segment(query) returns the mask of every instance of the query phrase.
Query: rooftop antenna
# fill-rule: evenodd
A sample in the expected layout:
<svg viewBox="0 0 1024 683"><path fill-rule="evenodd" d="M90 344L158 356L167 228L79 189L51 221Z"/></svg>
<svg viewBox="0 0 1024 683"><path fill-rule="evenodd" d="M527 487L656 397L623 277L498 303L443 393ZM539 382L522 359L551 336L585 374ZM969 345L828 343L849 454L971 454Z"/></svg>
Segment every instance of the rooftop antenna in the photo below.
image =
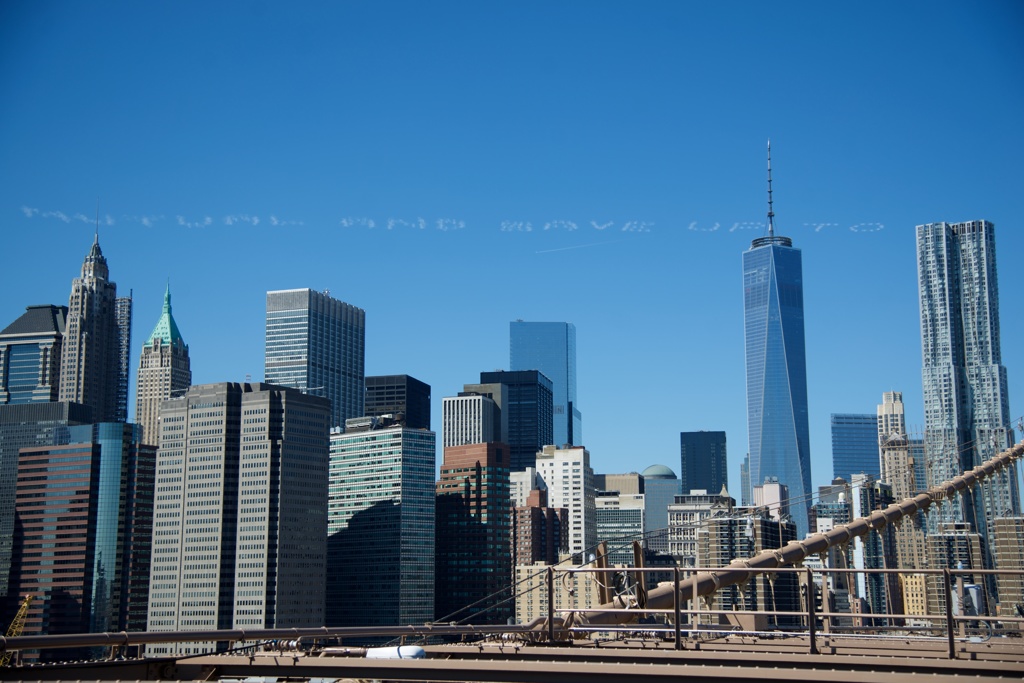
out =
<svg viewBox="0 0 1024 683"><path fill-rule="evenodd" d="M772 192L771 164L770 145L770 140L769 138L767 147L768 193L768 211L767 215L768 221L768 233L769 237L774 237L774 218Z"/></svg>
<svg viewBox="0 0 1024 683"><path fill-rule="evenodd" d="M95 234L94 239L95 243L98 243L99 216L99 201L97 197L96 208L96 213Z"/></svg>

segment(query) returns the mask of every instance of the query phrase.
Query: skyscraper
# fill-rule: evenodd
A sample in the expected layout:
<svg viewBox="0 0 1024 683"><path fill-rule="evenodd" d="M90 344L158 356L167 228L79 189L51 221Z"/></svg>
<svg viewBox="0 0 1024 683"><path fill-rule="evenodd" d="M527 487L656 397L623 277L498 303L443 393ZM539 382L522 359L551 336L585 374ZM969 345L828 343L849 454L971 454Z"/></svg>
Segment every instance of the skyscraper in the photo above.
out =
<svg viewBox="0 0 1024 683"><path fill-rule="evenodd" d="M502 415L499 405L490 397L476 392L461 392L455 397L443 397L442 402L443 425L442 442L445 448L470 444L500 442L502 437L501 422Z"/></svg>
<svg viewBox="0 0 1024 683"><path fill-rule="evenodd" d="M386 375L365 377L365 415L372 417L403 414L405 427L430 430L431 386L408 375Z"/></svg>
<svg viewBox="0 0 1024 683"><path fill-rule="evenodd" d="M344 433L336 430L331 435L331 444L328 519L327 626L389 626L427 623L434 617L435 481L436 434L426 429L409 428L391 418L364 418L348 419Z"/></svg>
<svg viewBox="0 0 1024 683"><path fill-rule="evenodd" d="M327 292L321 293L308 289L268 291L266 301L265 379L268 383L295 388L303 392L328 398L331 402L331 426L343 426L346 419L364 416L365 364L365 314L363 310L333 298Z"/></svg>
<svg viewBox="0 0 1024 683"><path fill-rule="evenodd" d="M553 385L550 379L539 370L508 371L480 372L480 384L501 384L507 386L507 397L501 408L504 416L503 423L508 426L502 440L510 446L512 455L511 471L521 471L535 466L536 454L545 445L553 444Z"/></svg>
<svg viewBox="0 0 1024 683"><path fill-rule="evenodd" d="M878 421L877 414L840 414L832 413L831 420L833 478L841 477L848 481L852 481L852 474L865 474L877 479L880 470L879 463Z"/></svg>
<svg viewBox="0 0 1024 683"><path fill-rule="evenodd" d="M183 396L166 401L161 408L160 443L157 460L155 515L148 623L149 631L315 627L324 624L330 408L327 400L289 388L259 384L220 383L194 386ZM150 647L152 654L191 653L210 649L209 644L179 643Z"/></svg>
<svg viewBox="0 0 1024 683"><path fill-rule="evenodd" d="M768 235L754 240L750 249L743 254L745 348L749 446L749 476L752 483L759 484L767 477L776 477L788 487L798 536L802 538L808 531L811 486L801 251L793 247L791 238L775 235L773 221L770 152L769 146L768 179L769 194Z"/></svg>
<svg viewBox="0 0 1024 683"><path fill-rule="evenodd" d="M82 403L91 407L97 421L110 422L125 422L127 417L128 378L125 345L130 343L131 298L117 299L116 284L109 280L109 270L99 245L98 234L83 263L80 277L73 280L68 310L62 353L59 396L61 401Z"/></svg>
<svg viewBox="0 0 1024 683"><path fill-rule="evenodd" d="M590 452L581 446L561 449L548 444L537 454L536 467L547 488L549 507L568 509L568 549L571 554L584 557L592 552L598 541L596 529L596 491L594 485L594 473L590 465Z"/></svg>
<svg viewBox="0 0 1024 683"><path fill-rule="evenodd" d="M925 413L926 473L929 485L936 485L980 464L1013 443L1013 434L1009 413L1006 368L1001 365L1000 335L994 228L988 221L973 221L955 224L935 223L917 226L917 251L923 358L923 394ZM941 522L967 522L984 537L996 517L1021 514L1015 469L1007 468L974 494L961 497L963 505L943 505L939 514L930 516L930 531Z"/></svg>
<svg viewBox="0 0 1024 683"><path fill-rule="evenodd" d="M18 471L19 451L24 448L59 445L69 443L68 427L91 423L93 411L87 406L75 403L61 402L34 402L25 404L0 405L0 600L8 594L9 574L11 565L12 540L15 524L15 500Z"/></svg>
<svg viewBox="0 0 1024 683"><path fill-rule="evenodd" d="M27 307L26 312L0 332L0 405L54 401L58 400L61 353L68 308L63 306L41 305Z"/></svg>
<svg viewBox="0 0 1024 683"><path fill-rule="evenodd" d="M15 535L11 593L20 597L30 593L35 597L25 623L25 635L144 630L147 592L132 589L148 585L155 447L140 444L136 426L122 422L68 427L70 444L22 449L18 470L17 495L18 526ZM149 500L136 501L134 494Z"/></svg>
<svg viewBox="0 0 1024 683"><path fill-rule="evenodd" d="M577 400L576 350L576 329L572 323L556 322L525 322L520 320L510 323L510 367L511 371L538 370L551 379L553 399L553 430L554 444L544 444L560 446L579 446L583 444L582 431L582 419Z"/></svg>
<svg viewBox="0 0 1024 683"><path fill-rule="evenodd" d="M728 485L726 435L725 431L680 432L681 472L680 478L681 493L685 495L692 490L703 490L715 494Z"/></svg>
<svg viewBox="0 0 1024 683"><path fill-rule="evenodd" d="M509 490L508 447L500 443L472 443L444 448L444 458L436 488L435 619L477 624L503 624L512 613L513 604L509 600L512 574L511 537L511 503Z"/></svg>
<svg viewBox="0 0 1024 683"><path fill-rule="evenodd" d="M141 353L137 381L136 421L141 429L143 443L158 445L159 431L158 427L160 405L162 401L184 392L191 386L191 377L189 352L171 312L171 299L168 285L164 298L163 311L152 333L144 345Z"/></svg>

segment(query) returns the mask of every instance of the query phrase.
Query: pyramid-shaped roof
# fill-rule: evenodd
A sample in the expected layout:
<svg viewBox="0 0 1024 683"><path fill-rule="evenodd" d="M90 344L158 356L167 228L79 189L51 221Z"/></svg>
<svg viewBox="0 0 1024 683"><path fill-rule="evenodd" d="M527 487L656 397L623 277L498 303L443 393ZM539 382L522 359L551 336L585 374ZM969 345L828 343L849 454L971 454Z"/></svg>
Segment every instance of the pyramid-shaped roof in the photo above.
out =
<svg viewBox="0 0 1024 683"><path fill-rule="evenodd" d="M184 341L173 317L171 310L171 298L168 284L165 294L162 314L155 328L146 343L146 346L153 346L158 338L164 344L177 344L184 345Z"/></svg>

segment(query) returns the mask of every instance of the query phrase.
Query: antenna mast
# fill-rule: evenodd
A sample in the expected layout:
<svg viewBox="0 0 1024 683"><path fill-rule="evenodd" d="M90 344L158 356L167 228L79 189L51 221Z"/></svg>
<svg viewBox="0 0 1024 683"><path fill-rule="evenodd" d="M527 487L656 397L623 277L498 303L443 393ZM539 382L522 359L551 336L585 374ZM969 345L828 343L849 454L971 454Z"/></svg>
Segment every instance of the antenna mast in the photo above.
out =
<svg viewBox="0 0 1024 683"><path fill-rule="evenodd" d="M768 195L768 211L767 215L768 223L768 233L769 237L774 237L774 218L772 192L771 164L770 145L770 140L769 138L767 147Z"/></svg>

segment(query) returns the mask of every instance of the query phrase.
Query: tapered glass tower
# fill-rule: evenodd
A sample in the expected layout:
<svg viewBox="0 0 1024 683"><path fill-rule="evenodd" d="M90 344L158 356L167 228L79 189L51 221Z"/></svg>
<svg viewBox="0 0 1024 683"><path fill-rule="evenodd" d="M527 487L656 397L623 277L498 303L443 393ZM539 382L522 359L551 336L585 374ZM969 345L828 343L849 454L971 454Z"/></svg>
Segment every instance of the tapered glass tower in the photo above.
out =
<svg viewBox="0 0 1024 683"><path fill-rule="evenodd" d="M931 487L974 467L1014 443L1010 419L1006 369L1001 363L999 313L993 224L987 221L972 221L958 224L938 223L917 226L917 250L923 357L923 395L925 411L926 480ZM933 526L943 522L970 522L984 536L996 517L1021 514L1015 473L1011 470L996 475L990 483L961 498L963 505L944 505L937 515L928 517Z"/></svg>
<svg viewBox="0 0 1024 683"><path fill-rule="evenodd" d="M801 539L807 532L811 489L801 252L792 246L791 238L774 235L769 145L768 180L769 190L768 235L752 241L750 249L743 254L744 316L750 474L751 485L763 483L766 477L775 477L789 489L791 511Z"/></svg>

